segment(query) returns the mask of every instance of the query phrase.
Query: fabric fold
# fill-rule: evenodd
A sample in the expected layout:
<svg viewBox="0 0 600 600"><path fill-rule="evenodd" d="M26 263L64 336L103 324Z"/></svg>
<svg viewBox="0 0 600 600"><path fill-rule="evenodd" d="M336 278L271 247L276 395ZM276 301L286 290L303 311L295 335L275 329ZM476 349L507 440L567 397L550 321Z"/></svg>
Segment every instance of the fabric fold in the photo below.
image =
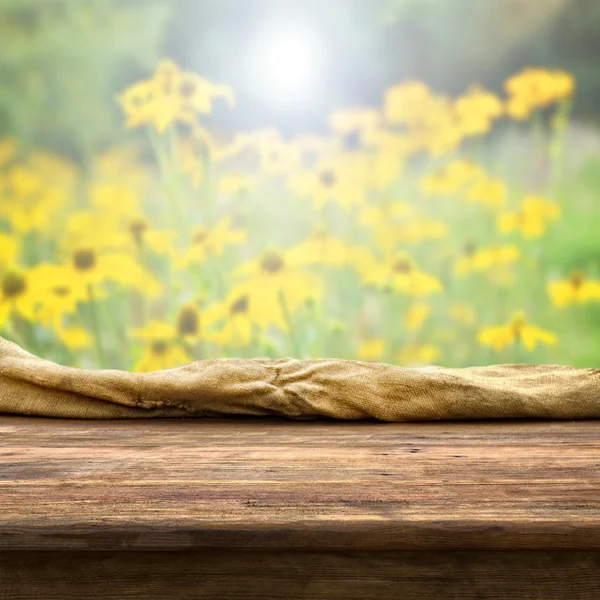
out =
<svg viewBox="0 0 600 600"><path fill-rule="evenodd" d="M0 337L0 413L52 417L102 419L170 417L216 417L229 415L280 416L300 420L325 418L346 420L373 419L390 422L522 418L575 419L600 417L600 369L580 369L568 366L515 364L464 368L427 367L417 368L339 359L243 359L227 358L197 361L180 367L147 373L133 373L115 370L88 370L63 366L34 355Z"/></svg>

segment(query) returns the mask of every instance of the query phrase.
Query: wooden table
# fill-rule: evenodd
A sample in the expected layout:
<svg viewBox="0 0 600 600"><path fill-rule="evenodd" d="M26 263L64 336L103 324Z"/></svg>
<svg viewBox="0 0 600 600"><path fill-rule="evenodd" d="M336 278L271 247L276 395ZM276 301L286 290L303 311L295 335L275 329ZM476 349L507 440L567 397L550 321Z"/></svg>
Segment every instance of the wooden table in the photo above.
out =
<svg viewBox="0 0 600 600"><path fill-rule="evenodd" d="M480 598L600 599L600 422L500 422L393 424L372 422L297 422L274 418L240 418L221 420L84 421L0 416L0 600L161 599L345 599Z"/></svg>

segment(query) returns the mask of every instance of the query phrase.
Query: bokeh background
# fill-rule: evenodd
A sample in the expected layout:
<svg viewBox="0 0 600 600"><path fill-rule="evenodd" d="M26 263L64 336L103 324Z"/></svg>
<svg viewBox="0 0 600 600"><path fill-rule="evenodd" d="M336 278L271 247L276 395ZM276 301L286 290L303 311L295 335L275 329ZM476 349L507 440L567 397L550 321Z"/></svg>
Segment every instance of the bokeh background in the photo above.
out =
<svg viewBox="0 0 600 600"><path fill-rule="evenodd" d="M220 356L335 356L416 365L435 363L456 366L502 362L549 362L596 367L600 358L600 206L600 135L598 131L600 98L600 4L593 0L289 0L1 0L0 19L0 334L46 357L75 366L150 370Z"/></svg>

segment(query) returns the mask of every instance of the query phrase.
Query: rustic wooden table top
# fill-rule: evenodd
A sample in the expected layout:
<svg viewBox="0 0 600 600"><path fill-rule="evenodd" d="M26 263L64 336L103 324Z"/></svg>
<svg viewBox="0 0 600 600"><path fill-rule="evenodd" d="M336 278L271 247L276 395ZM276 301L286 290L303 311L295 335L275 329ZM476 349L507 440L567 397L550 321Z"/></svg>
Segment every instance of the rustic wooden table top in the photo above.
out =
<svg viewBox="0 0 600 600"><path fill-rule="evenodd" d="M37 550L155 550L220 547L255 548L408 549L439 548L600 548L600 421L556 422L541 421L399 424L371 422L297 422L274 418L89 421L0 416L0 551Z"/></svg>

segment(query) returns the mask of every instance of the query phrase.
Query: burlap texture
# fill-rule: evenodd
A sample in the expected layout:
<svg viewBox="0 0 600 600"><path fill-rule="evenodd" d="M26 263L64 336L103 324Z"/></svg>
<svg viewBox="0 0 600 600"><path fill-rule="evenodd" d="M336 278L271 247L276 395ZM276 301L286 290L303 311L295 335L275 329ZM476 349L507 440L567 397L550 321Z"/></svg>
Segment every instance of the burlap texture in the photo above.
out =
<svg viewBox="0 0 600 600"><path fill-rule="evenodd" d="M223 415L278 415L296 419L375 419L389 422L505 418L575 419L600 417L600 369L583 369L552 365L503 365L467 368L446 368L440 367L406 368L387 364L335 359L299 360L290 358L274 359L221 359L197 361L186 366L149 373L132 373L114 370L86 370L62 366L33 355L0 337L0 412L49 417L87 418L212 417Z"/></svg>

